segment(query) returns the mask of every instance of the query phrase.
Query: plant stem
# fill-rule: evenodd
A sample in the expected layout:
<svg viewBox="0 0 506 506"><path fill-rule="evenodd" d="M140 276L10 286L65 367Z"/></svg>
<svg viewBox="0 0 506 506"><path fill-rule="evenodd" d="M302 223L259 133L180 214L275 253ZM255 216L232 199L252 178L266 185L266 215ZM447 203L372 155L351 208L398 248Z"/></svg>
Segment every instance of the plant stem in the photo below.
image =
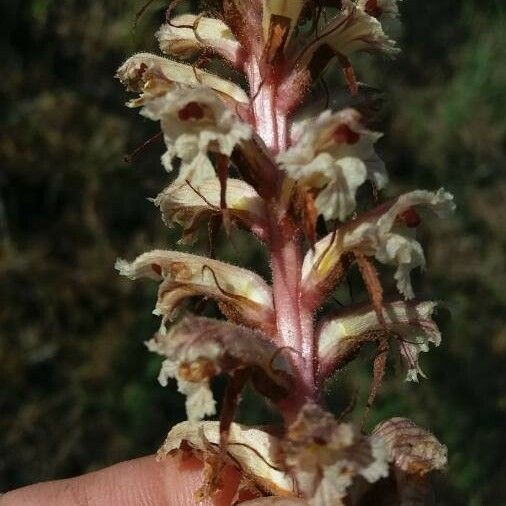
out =
<svg viewBox="0 0 506 506"><path fill-rule="evenodd" d="M272 271L273 295L279 346L290 348L292 352L286 354L289 358L295 373L297 382L290 397L290 402L293 406L294 411L308 400L314 400L316 396L314 358L314 340L312 315L303 306L301 302L301 288L300 284L302 259L302 252L299 234L289 230L276 213L272 212L269 220L271 267Z"/></svg>

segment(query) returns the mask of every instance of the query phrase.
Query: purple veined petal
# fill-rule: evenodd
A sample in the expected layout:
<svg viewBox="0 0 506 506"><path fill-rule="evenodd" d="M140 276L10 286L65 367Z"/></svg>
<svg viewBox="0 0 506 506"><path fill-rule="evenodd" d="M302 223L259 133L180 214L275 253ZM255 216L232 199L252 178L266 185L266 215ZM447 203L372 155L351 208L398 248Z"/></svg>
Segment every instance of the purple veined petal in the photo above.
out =
<svg viewBox="0 0 506 506"><path fill-rule="evenodd" d="M320 47L327 46L337 54L348 57L354 53L362 51L369 52L379 52L389 55L395 54L399 51L394 42L385 34L379 21L367 13L350 0L343 0L341 11L326 25L322 27L317 37L306 46L296 60L300 64L304 66L309 64L313 56Z"/></svg>
<svg viewBox="0 0 506 506"><path fill-rule="evenodd" d="M316 204L318 211L326 220L337 219L344 221L356 208L355 196L357 189L369 178L379 189L383 188L388 180L383 163L374 150L374 143L381 137L380 133L367 130L361 123L361 116L355 109L346 109L334 113L329 110L324 111L315 119L306 119L294 125L292 129L292 146L278 156L277 160L288 176L317 192Z"/></svg>

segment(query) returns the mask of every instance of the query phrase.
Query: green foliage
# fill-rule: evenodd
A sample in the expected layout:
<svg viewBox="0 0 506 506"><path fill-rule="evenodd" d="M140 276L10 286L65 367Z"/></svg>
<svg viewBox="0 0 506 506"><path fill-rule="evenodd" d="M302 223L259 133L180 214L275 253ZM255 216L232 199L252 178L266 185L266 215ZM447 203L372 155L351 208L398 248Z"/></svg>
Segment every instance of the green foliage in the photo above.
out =
<svg viewBox="0 0 506 506"><path fill-rule="evenodd" d="M8 65L0 85L0 102L3 108L0 142L0 377L0 490L39 480L65 477L155 450L171 424L183 418L183 401L173 388L162 389L156 382L159 360L145 351L142 341L148 339L158 324L151 314L155 287L145 284L143 289L119 278L112 267L117 256L131 258L146 249L174 245L176 236L162 227L157 210L145 201L169 180L159 165L160 145L150 146L130 165L122 158L155 133L153 124L138 120L136 113L124 109L122 89L111 78L120 62L133 52L153 48L152 33L163 16L164 2L156 2L135 25L135 16L143 1L17 0L3 8L3 61ZM444 186L456 194L458 210L454 219L422 227L429 265L428 277L419 280L419 293L446 301L452 318L442 318L443 345L421 359L429 378L418 385L404 384L394 361L369 424L390 415L409 416L429 428L450 447L450 469L440 481L440 505L506 504L503 428L506 424L506 401L502 369L506 355L506 331L501 325L506 296L504 270L506 181L504 177L506 121L505 85L506 15L499 2L432 0L423 4L408 0L401 3L404 21L403 53L397 60L365 69L361 79L386 91L386 112L377 120L385 135L381 148L396 190ZM329 398L335 413L343 410L358 387L356 412L359 420L367 393L373 349L356 363L329 384ZM265 274L267 267L259 244L252 248L239 233L221 247L226 258L235 258ZM262 422L274 415L249 392L239 414L243 420ZM357 280L352 280L354 301L364 297ZM348 293L339 293L336 298L348 304Z"/></svg>

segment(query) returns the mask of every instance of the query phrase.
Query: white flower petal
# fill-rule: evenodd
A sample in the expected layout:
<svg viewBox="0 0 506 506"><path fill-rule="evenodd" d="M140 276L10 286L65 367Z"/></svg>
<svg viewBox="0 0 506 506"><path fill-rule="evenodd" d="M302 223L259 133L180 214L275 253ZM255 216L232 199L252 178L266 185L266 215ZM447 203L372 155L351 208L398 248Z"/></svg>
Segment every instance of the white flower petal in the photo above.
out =
<svg viewBox="0 0 506 506"><path fill-rule="evenodd" d="M355 196L357 188L364 183L366 179L370 179L381 189L386 183L387 179L383 163L374 151L373 144L380 138L381 134L367 130L360 124L360 114L352 109L347 109L334 113L328 110L320 114L316 120L304 120L293 128L293 145L285 152L278 155L277 160L290 177L319 192L315 203L319 213L329 220L337 218L342 221L355 210Z"/></svg>
<svg viewBox="0 0 506 506"><path fill-rule="evenodd" d="M376 481L380 478L388 475L388 465L387 456L382 440L370 440L361 435L349 424L340 424L329 414L315 404L309 403L302 408L294 422L288 428L285 439L281 443L281 450L285 464L293 473L299 490L311 506L324 506L330 504L341 504L341 500L347 495L347 489L353 482L354 477L360 475L370 482Z"/></svg>
<svg viewBox="0 0 506 506"><path fill-rule="evenodd" d="M320 31L317 37L302 54L299 63L307 65L318 48L326 44L335 52L347 57L356 52L362 51L371 52L381 52L387 54L394 54L399 51L394 41L385 34L379 21L360 8L352 0L342 0L342 10L325 26Z"/></svg>
<svg viewBox="0 0 506 506"><path fill-rule="evenodd" d="M250 371L252 384L262 394L275 402L286 396L290 388L291 376L289 366L266 336L247 328L223 321L187 315L182 321L172 326L166 334L156 334L154 338L147 343L148 349L166 357L161 368L159 379L162 386L167 386L167 378L177 378L179 391L187 396L187 413L189 421L197 421L208 415L216 414L215 404L209 384L211 378L221 373L234 374L238 369Z"/></svg>

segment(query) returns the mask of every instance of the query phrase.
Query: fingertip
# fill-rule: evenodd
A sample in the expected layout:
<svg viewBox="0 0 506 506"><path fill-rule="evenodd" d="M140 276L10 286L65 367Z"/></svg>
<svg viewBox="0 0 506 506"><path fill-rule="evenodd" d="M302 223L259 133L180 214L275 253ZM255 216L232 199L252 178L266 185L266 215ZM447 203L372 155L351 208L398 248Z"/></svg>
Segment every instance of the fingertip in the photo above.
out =
<svg viewBox="0 0 506 506"><path fill-rule="evenodd" d="M161 461L157 461L154 455L120 463L105 469L74 478L37 484L10 492L0 497L0 506L39 506L44 503L54 506L80 506L84 504L100 506L193 506L196 502L194 494L202 484L202 476L203 464L195 457L178 458L171 456ZM227 467L222 478L223 488L211 498L199 503L205 506L230 506L240 480L239 472L231 467Z"/></svg>

